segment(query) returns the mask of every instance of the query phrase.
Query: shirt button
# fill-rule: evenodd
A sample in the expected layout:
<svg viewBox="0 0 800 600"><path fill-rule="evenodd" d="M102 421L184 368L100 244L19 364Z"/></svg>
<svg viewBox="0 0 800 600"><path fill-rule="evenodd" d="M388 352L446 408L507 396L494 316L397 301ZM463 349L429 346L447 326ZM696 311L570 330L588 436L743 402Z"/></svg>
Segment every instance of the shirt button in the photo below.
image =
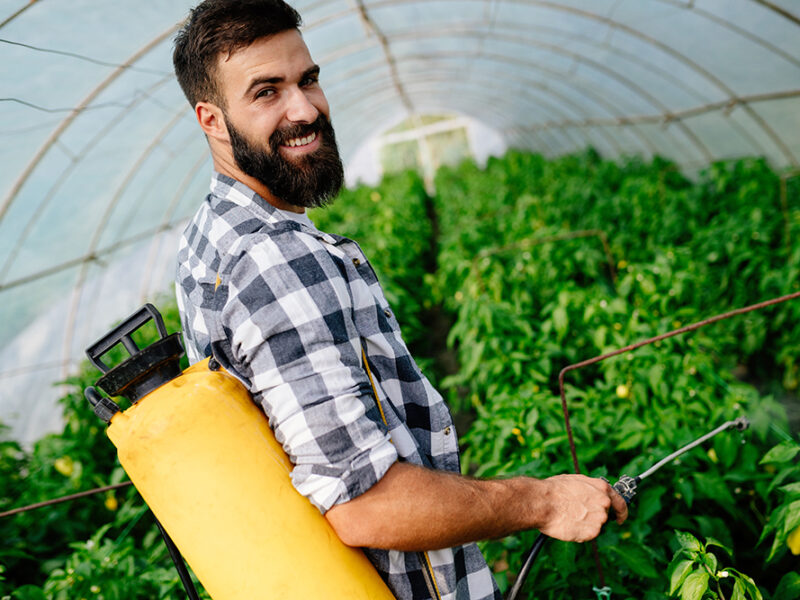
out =
<svg viewBox="0 0 800 600"><path fill-rule="evenodd" d="M391 318L391 311L387 309L383 311L385 312L384 313L387 318Z"/></svg>
<svg viewBox="0 0 800 600"><path fill-rule="evenodd" d="M449 426L444 429L444 434L446 435L450 435L451 433L451 426L450 428Z"/></svg>
<svg viewBox="0 0 800 600"><path fill-rule="evenodd" d="M361 261L360 260L359 258L353 258L353 261L352 261L355 266L359 266Z"/></svg>

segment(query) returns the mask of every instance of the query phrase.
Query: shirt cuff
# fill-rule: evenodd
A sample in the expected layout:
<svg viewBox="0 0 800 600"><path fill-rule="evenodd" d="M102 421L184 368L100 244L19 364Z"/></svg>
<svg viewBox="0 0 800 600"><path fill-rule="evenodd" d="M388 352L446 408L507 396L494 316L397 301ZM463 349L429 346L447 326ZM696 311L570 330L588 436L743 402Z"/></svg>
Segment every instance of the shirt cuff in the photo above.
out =
<svg viewBox="0 0 800 600"><path fill-rule="evenodd" d="M294 468L291 474L292 483L299 493L308 498L315 507L323 514L335 505L347 502L363 494L379 481L398 459L397 452L389 436L385 435L377 445L356 455L347 465L299 465Z"/></svg>

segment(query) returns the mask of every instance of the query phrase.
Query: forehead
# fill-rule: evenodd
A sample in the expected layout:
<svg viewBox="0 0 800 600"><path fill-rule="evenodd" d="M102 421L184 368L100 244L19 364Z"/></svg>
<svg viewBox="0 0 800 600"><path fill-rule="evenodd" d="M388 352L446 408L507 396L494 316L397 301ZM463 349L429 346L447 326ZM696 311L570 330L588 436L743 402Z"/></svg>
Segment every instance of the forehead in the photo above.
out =
<svg viewBox="0 0 800 600"><path fill-rule="evenodd" d="M289 81L299 77L315 64L300 33L296 30L291 29L266 38L261 38L229 55L224 53L219 56L217 64L218 79L224 93L227 97L239 95L247 89L252 81L259 79L277 79Z"/></svg>

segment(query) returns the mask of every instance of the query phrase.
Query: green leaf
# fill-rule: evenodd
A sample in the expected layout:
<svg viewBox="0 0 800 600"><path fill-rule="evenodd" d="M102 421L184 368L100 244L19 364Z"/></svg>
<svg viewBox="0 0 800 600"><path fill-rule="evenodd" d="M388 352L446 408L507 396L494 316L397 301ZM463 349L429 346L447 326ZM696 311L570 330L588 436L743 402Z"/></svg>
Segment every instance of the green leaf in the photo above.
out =
<svg viewBox="0 0 800 600"><path fill-rule="evenodd" d="M759 464L772 463L783 463L792 460L799 451L800 453L800 444L792 440L786 440L768 451L761 460Z"/></svg>
<svg viewBox="0 0 800 600"><path fill-rule="evenodd" d="M708 553L703 556L703 560L705 564L708 568L711 573L716 573L717 571L718 561L715 555L711 554L712 553Z"/></svg>
<svg viewBox="0 0 800 600"><path fill-rule="evenodd" d="M733 556L732 550L727 546L720 541L715 538L708 536L710 537L706 537L706 547L713 546L717 547L725 551L729 556Z"/></svg>
<svg viewBox="0 0 800 600"><path fill-rule="evenodd" d="M794 571L785 574L780 581L771 600L795 600L800 597L800 573Z"/></svg>
<svg viewBox="0 0 800 600"><path fill-rule="evenodd" d="M657 571L653 565L653 557L648 554L643 548L632 545L626 545L623 547L610 547L609 550L615 554L622 562L627 567L634 573L642 577L654 579L658 578L662 575Z"/></svg>
<svg viewBox="0 0 800 600"><path fill-rule="evenodd" d="M800 482L794 483L782 486L778 489L790 496L796 494L800 494Z"/></svg>
<svg viewBox="0 0 800 600"><path fill-rule="evenodd" d="M681 586L691 570L693 563L691 560L685 560L678 562L672 572L670 579L670 596L672 596Z"/></svg>
<svg viewBox="0 0 800 600"><path fill-rule="evenodd" d="M746 600L745 595L745 591L744 586L741 581L737 578L735 582L731 598L731 600Z"/></svg>
<svg viewBox="0 0 800 600"><path fill-rule="evenodd" d="M15 600L47 600L47 599L42 589L33 585L25 585L13 591L11 597Z"/></svg>
<svg viewBox="0 0 800 600"><path fill-rule="evenodd" d="M675 535L681 547L685 549L697 552L701 552L703 549L702 545L692 534L680 531L675 531Z"/></svg>
<svg viewBox="0 0 800 600"><path fill-rule="evenodd" d="M552 313L552 318L555 329L559 339L564 337L567 332L569 323L567 311L564 306L557 306Z"/></svg>
<svg viewBox="0 0 800 600"><path fill-rule="evenodd" d="M739 576L744 583L748 594L752 600L763 600L763 596L752 578L739 572Z"/></svg>
<svg viewBox="0 0 800 600"><path fill-rule="evenodd" d="M704 571L695 571L688 575L681 588L681 600L700 600L708 587L709 574Z"/></svg>

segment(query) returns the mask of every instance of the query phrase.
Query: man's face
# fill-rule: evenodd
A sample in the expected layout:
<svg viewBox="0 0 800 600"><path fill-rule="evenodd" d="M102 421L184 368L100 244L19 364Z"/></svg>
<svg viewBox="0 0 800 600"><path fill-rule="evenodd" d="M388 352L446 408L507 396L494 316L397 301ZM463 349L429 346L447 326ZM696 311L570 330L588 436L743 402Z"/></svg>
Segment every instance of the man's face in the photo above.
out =
<svg viewBox="0 0 800 600"><path fill-rule="evenodd" d="M233 159L242 172L262 183L273 196L289 204L305 207L319 206L334 197L343 184L343 170L329 116L329 107L318 82L319 69L313 62L299 32L291 30L255 42L250 46L220 59L218 71L219 83L227 105L223 111L229 135Z"/></svg>

